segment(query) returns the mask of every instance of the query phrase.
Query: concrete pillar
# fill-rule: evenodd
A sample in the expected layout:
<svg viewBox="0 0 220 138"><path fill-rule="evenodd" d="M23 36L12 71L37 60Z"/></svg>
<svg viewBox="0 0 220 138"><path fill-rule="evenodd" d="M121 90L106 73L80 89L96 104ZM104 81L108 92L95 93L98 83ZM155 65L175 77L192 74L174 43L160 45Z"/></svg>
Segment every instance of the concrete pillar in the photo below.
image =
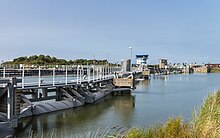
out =
<svg viewBox="0 0 220 138"><path fill-rule="evenodd" d="M56 100L59 101L62 99L62 92L60 87L55 88L57 89L56 92Z"/></svg>
<svg viewBox="0 0 220 138"><path fill-rule="evenodd" d="M7 118L8 120L12 120L13 119L14 111L14 92L15 94L14 88L12 82L10 82L7 87Z"/></svg>
<svg viewBox="0 0 220 138"><path fill-rule="evenodd" d="M12 78L8 84L7 89L7 118L9 122L9 127L13 128L17 127L18 123L18 119L16 118L15 109L15 92L16 90L14 86L17 85L16 78Z"/></svg>

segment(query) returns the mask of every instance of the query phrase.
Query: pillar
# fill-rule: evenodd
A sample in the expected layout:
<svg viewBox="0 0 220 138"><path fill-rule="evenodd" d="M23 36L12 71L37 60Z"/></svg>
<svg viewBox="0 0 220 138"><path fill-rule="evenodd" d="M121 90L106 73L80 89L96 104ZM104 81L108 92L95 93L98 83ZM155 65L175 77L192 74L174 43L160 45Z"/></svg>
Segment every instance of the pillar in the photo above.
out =
<svg viewBox="0 0 220 138"><path fill-rule="evenodd" d="M47 88L43 88L45 89L42 89L42 93L44 99L45 98L49 95L48 94Z"/></svg>
<svg viewBox="0 0 220 138"><path fill-rule="evenodd" d="M61 89L62 88L58 87L56 89L56 101L60 101L62 98L62 94Z"/></svg>

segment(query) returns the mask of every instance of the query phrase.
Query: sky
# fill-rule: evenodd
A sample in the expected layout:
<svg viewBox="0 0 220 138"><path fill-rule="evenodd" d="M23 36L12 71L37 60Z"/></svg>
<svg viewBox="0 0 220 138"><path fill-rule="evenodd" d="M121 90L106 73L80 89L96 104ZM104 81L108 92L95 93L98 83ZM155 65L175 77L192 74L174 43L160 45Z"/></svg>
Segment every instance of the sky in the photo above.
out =
<svg viewBox="0 0 220 138"><path fill-rule="evenodd" d="M88 59L107 59L113 62L119 62L123 59L130 58L130 51L129 47L132 47L133 62L136 54L149 54L149 63L158 63L160 58L167 58L169 62L204 63L209 62L216 63L220 63L219 55L220 51L220 0L0 0L0 61L10 60L16 57L43 54L53 56L70 60L71 59L87 58Z"/></svg>

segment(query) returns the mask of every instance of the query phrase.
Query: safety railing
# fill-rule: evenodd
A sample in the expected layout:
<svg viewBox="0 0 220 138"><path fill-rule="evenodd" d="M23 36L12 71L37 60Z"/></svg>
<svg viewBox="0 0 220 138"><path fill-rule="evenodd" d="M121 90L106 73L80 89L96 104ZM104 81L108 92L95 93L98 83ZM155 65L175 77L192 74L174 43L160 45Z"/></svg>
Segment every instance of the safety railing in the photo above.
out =
<svg viewBox="0 0 220 138"><path fill-rule="evenodd" d="M92 65L77 65L72 67L68 66L67 66L63 68L53 68L48 69L43 67L35 68L29 68L23 67L20 69L5 69L7 68L0 69L0 79L15 77L19 79L21 79L21 83L18 83L17 86L20 87L24 88L30 86L36 86L40 87L46 85L50 85L54 86L62 84L66 85L72 83L80 84L83 82L88 82L100 80L114 77L116 71L117 72L118 72L122 69L119 67L113 67L108 65L104 66Z"/></svg>

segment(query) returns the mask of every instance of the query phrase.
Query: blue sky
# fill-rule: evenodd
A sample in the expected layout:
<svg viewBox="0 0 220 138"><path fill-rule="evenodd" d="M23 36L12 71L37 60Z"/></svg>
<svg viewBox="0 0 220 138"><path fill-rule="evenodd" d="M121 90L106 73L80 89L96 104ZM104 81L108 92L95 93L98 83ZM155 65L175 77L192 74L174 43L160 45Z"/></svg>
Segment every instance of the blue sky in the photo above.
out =
<svg viewBox="0 0 220 138"><path fill-rule="evenodd" d="M124 58L128 58L130 54L129 47L133 47L133 54L149 54L149 63L157 63L159 58L166 58L173 62L195 62L199 63L206 62L220 62L219 58L220 46L220 0L61 0L0 0L0 60L8 60L20 56L29 56L35 54L45 54L67 59L88 58L90 59L95 58L103 59L107 58L112 61L117 62Z"/></svg>

